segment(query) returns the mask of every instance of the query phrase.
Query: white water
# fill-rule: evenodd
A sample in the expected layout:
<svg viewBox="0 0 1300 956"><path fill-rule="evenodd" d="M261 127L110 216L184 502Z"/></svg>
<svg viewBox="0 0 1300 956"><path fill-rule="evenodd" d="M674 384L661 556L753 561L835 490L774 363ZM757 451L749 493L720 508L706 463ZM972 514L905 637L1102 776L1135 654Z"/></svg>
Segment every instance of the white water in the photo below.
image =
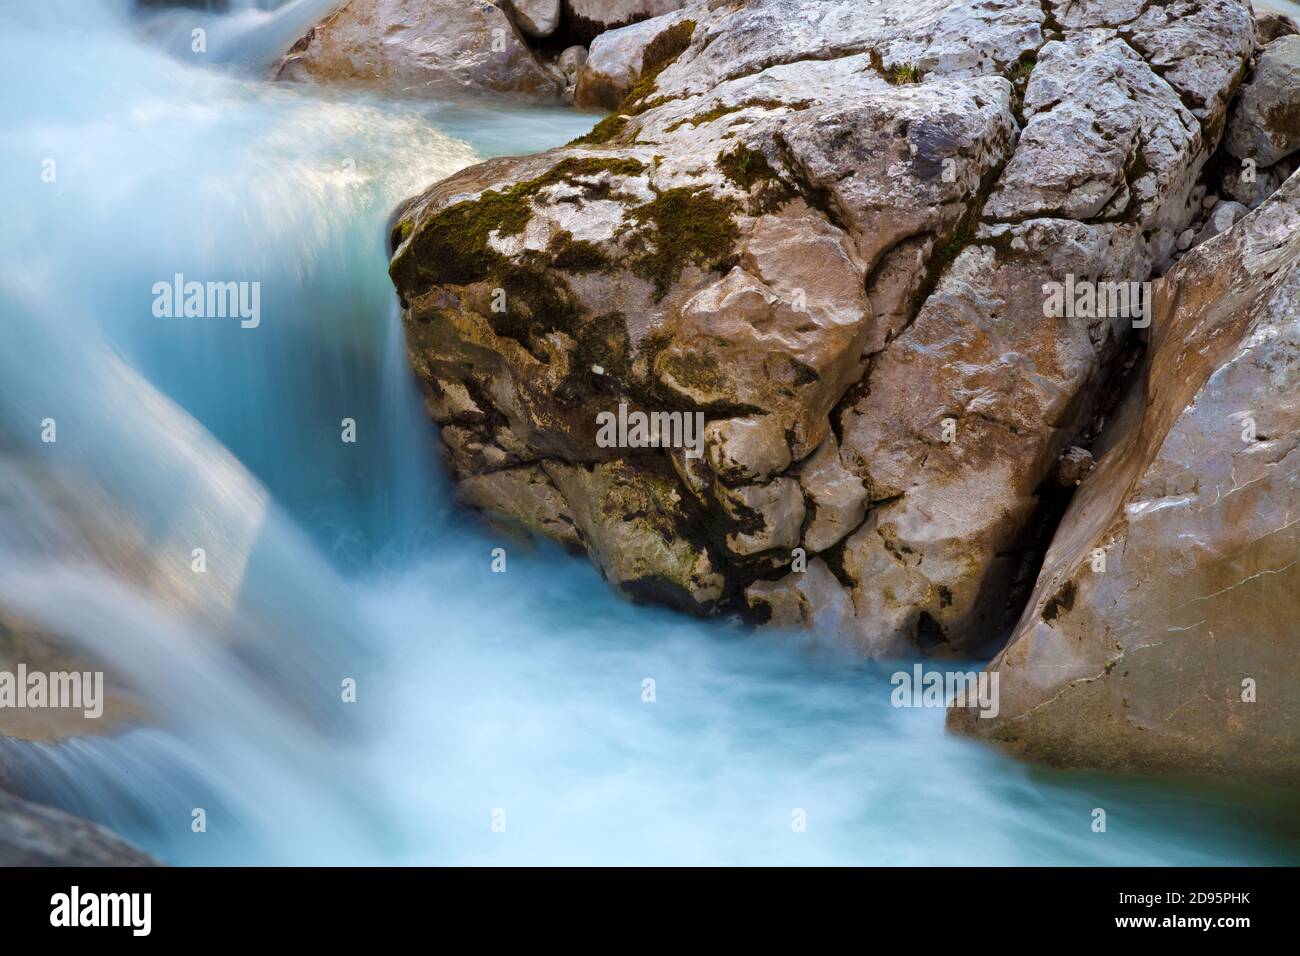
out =
<svg viewBox="0 0 1300 956"><path fill-rule="evenodd" d="M128 680L151 719L115 736L0 747L0 772L29 794L103 821L173 863L1183 863L1288 861L1300 855L1295 830L1268 797L1032 769L944 733L942 711L891 709L887 674L800 639L761 637L617 601L584 562L494 539L450 510L434 442L405 362L383 247L386 219L397 201L480 156L543 149L581 133L593 120L570 112L406 103L266 83L263 69L328 3L297 0L272 13L245 5L225 18L175 11L138 21L123 1L9 0L0 9L0 178L7 204L0 236L0 609L78 644ZM192 278L262 282L262 323L153 317L151 286L180 272ZM207 23L210 57L189 54L187 22ZM490 573L489 551L509 547L509 573ZM359 443L339 442L341 418L357 419ZM341 678L359 680L358 703L340 702ZM208 550L208 574L190 572L190 550ZM1092 807L1108 810L1108 832L1091 833ZM192 808L207 810L207 833L191 833ZM58 443L39 441L44 418L57 420ZM656 680L657 702L641 701L644 678ZM807 811L807 833L792 832L794 809ZM55 183L40 178L48 158L58 163ZM492 832L494 810L505 810L506 832Z"/></svg>

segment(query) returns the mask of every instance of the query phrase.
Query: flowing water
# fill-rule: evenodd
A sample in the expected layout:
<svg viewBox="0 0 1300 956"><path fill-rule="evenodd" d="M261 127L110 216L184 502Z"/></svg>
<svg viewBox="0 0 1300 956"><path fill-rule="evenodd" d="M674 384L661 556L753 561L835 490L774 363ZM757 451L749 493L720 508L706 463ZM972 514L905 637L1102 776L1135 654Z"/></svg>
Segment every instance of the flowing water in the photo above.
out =
<svg viewBox="0 0 1300 956"><path fill-rule="evenodd" d="M0 612L69 642L125 680L143 718L110 734L52 742L3 741L0 773L26 794L102 821L171 863L1256 863L1300 860L1300 837L1284 796L1035 769L943 732L943 710L890 707L889 667L861 664L810 638L760 636L618 601L583 561L497 539L454 511L404 350L383 248L387 219L398 201L481 157L546 149L586 130L594 118L559 109L416 103L266 82L266 67L330 2L239 3L225 16L174 10L140 18L125 0L6 0L0 7L0 177L7 212L0 230ZM180 273L191 279L260 282L260 325L243 329L237 319L156 318L153 285ZM508 547L508 572L492 573L491 550ZM191 52L194 23L207 30L207 53ZM357 442L340 441L342 419L356 421ZM343 679L357 681L356 703L341 701ZM1096 807L1107 810L1107 832L1091 832ZM193 548L205 550L207 573L192 571ZM206 832L192 832L194 808L206 811ZM58 440L41 441L50 419Z"/></svg>

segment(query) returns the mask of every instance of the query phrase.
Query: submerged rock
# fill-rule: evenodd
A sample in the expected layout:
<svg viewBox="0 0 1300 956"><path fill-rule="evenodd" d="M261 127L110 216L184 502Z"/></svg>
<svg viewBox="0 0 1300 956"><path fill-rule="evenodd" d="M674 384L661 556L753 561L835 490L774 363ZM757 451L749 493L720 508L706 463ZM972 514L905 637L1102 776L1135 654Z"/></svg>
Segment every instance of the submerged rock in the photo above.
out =
<svg viewBox="0 0 1300 956"><path fill-rule="evenodd" d="M276 79L317 82L342 82L380 88L409 95L442 96L458 93L506 93L538 98L555 98L562 92L559 82L537 60L503 10L486 0L350 0L297 41L276 70Z"/></svg>
<svg viewBox="0 0 1300 956"><path fill-rule="evenodd" d="M52 808L27 802L0 790L0 866L158 866L159 862L101 826Z"/></svg>
<svg viewBox="0 0 1300 956"><path fill-rule="evenodd" d="M397 212L390 271L402 301L411 361L432 396L471 395L473 413L430 402L460 481L508 469L541 468L567 507L546 506L544 525L568 513L582 545L623 589L639 575L686 590L695 609L745 608L761 594L774 622L828 610L825 622L870 654L963 652L1009 625L1007 599L1059 458L1094 419L1113 362L1141 320L1139 290L1128 309L1049 312L1045 286L1107 283L1125 295L1173 257L1177 237L1204 214L1193 192L1255 45L1249 9L1234 0L1181 0L1174 11L1123 1L1077 5L1051 19L1040 0L834 0L811 7L795 0L756 0L742 7L699 2L639 27L635 78L619 110L574 144L535 157L491 160L436 185ZM619 406L706 417L704 454L693 458L680 447L603 447L596 442L595 416ZM612 537L621 492L579 474L602 474L616 462L618 475L654 475L655 499L670 502L651 522L633 508ZM795 551L827 557L815 588L798 584ZM791 604L770 597L780 582L820 596ZM618 553L651 556L629 578ZM603 62L597 39L583 76Z"/></svg>
<svg viewBox="0 0 1300 956"><path fill-rule="evenodd" d="M1149 367L1109 439L1111 446L1075 497L1053 541L1030 602L1007 648L988 667L1000 675L1001 707L995 720L952 710L949 725L1034 759L1071 766L1199 771L1300 780L1300 656L1295 625L1300 584L1300 177L1292 177L1278 194L1235 227L1188 254L1158 286Z"/></svg>

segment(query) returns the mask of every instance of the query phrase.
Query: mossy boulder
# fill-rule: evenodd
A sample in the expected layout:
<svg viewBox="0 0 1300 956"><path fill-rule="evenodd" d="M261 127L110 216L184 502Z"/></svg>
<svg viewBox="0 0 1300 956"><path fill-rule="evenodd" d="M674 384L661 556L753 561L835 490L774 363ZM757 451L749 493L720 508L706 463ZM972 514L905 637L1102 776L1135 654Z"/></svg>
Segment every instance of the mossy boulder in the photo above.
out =
<svg viewBox="0 0 1300 956"><path fill-rule="evenodd" d="M1253 26L1244 8L1217 0L1189 0L1176 24L1164 10L1108 1L1052 19L1038 0L826 1L811 18L798 0L697 3L604 37L589 58L638 30L615 112L571 144L536 156L491 160L438 183L395 213L391 273L403 304L408 346L457 477L486 509L531 511L516 523L585 549L621 591L702 610L747 610L759 593L772 621L812 614L869 654L962 653L996 632L1024 579L1045 510L1039 494L1065 448L1085 442L1111 370L1134 333L1127 320L1066 321L1043 314L1042 285L1065 276L1143 278L1164 265L1192 215L1192 191L1254 48ZM703 417L703 448L600 441L596 419L620 407L636 413ZM819 555L815 600L773 601L773 588ZM947 419L957 424L956 444L941 437Z"/></svg>

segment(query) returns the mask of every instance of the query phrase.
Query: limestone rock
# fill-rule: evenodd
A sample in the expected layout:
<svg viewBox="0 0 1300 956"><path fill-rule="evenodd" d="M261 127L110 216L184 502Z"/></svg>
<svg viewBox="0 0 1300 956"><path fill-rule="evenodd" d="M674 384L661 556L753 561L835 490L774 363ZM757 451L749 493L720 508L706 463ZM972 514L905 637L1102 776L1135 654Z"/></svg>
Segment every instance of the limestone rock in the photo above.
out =
<svg viewBox="0 0 1300 956"><path fill-rule="evenodd" d="M1028 757L1071 766L1226 773L1249 778L1300 779L1300 661L1294 624L1300 587L1300 241L1300 178L1294 177L1270 200L1233 228L1190 253L1158 285L1148 369L1118 423L1112 446L1074 498L1047 555L1031 600L1006 649L988 666L1000 675L1000 714L993 720L950 711L950 725Z"/></svg>
<svg viewBox="0 0 1300 956"><path fill-rule="evenodd" d="M576 526L608 582L633 598L670 604L696 613L708 610L722 595L726 582L717 569L709 548L680 533L687 520L687 504L675 482L663 474L613 462L588 468L551 462L544 467L569 506Z"/></svg>
<svg viewBox="0 0 1300 956"><path fill-rule="evenodd" d="M688 19L686 12L673 12L601 33L592 40L590 49L577 75L575 101L577 106L613 110L625 98L641 77L646 51L656 39L678 24Z"/></svg>
<svg viewBox="0 0 1300 956"><path fill-rule="evenodd" d="M390 272L401 297L412 365L431 393L472 397L431 403L459 480L538 463L553 480L594 562L618 567L611 553L681 543L683 554L655 559L700 608L727 609L789 562L791 548L835 552L832 585L844 591L839 629L867 654L962 653L1011 627L1009 600L1059 459L1094 421L1111 368L1143 321L1141 283L1172 260L1178 236L1205 217L1197 182L1225 124L1227 107L1255 49L1250 11L1235 0L1176 0L1165 9L1133 0L1046 6L1038 0L826 0L753 0L744 6L697 1L673 14L606 35L609 46L640 28L634 86L613 114L573 144L538 156L492 160L438 183L397 211ZM596 443L595 416L619 407L705 417L704 456L692 459L679 448L607 448ZM587 476L613 469L653 475L678 492L652 529L634 509L616 537L589 513ZM1104 283L1106 308L1050 314L1045 286ZM597 70L604 54L598 38L582 75ZM682 573L705 555L709 571Z"/></svg>
<svg viewBox="0 0 1300 956"><path fill-rule="evenodd" d="M1247 214L1249 210L1245 205L1232 201L1218 203L1213 209L1191 245L1195 246L1229 229Z"/></svg>
<svg viewBox="0 0 1300 956"><path fill-rule="evenodd" d="M820 552L832 547L860 525L866 513L869 495L861 478L844 467L840 457L838 444L833 434L828 436L814 454L807 459L800 473L799 480L805 496L813 507L813 518L804 535L804 544L809 551Z"/></svg>
<svg viewBox="0 0 1300 956"><path fill-rule="evenodd" d="M508 12L513 23L526 37L541 39L551 36L559 26L562 9L561 0L502 0L502 5Z"/></svg>
<svg viewBox="0 0 1300 956"><path fill-rule="evenodd" d="M1254 77L1242 92L1240 100L1233 112L1227 134L1226 145L1230 153L1240 159L1253 159L1259 168L1270 166L1300 149L1300 36L1285 36L1269 44L1259 57Z"/></svg>
<svg viewBox="0 0 1300 956"><path fill-rule="evenodd" d="M293 46L276 71L278 79L315 82L345 82L409 95L428 96L483 93L503 93L535 98L555 98L561 91L555 79L535 58L503 10L486 0L350 0L315 26Z"/></svg>
<svg viewBox="0 0 1300 956"><path fill-rule="evenodd" d="M607 31L675 11L683 5L683 0L564 0L566 31L571 38L578 42L591 42L593 38Z"/></svg>
<svg viewBox="0 0 1300 956"><path fill-rule="evenodd" d="M575 45L569 47L562 51L557 61L558 66L565 75L567 83L576 83L581 70L588 57L588 50L582 46Z"/></svg>
<svg viewBox="0 0 1300 956"><path fill-rule="evenodd" d="M852 610L847 593L834 576L824 561L819 558L809 562L805 572L792 572L778 581L758 580L746 589L745 598L751 611L761 616L767 626L788 630L814 629L830 635L838 634L851 618Z"/></svg>

